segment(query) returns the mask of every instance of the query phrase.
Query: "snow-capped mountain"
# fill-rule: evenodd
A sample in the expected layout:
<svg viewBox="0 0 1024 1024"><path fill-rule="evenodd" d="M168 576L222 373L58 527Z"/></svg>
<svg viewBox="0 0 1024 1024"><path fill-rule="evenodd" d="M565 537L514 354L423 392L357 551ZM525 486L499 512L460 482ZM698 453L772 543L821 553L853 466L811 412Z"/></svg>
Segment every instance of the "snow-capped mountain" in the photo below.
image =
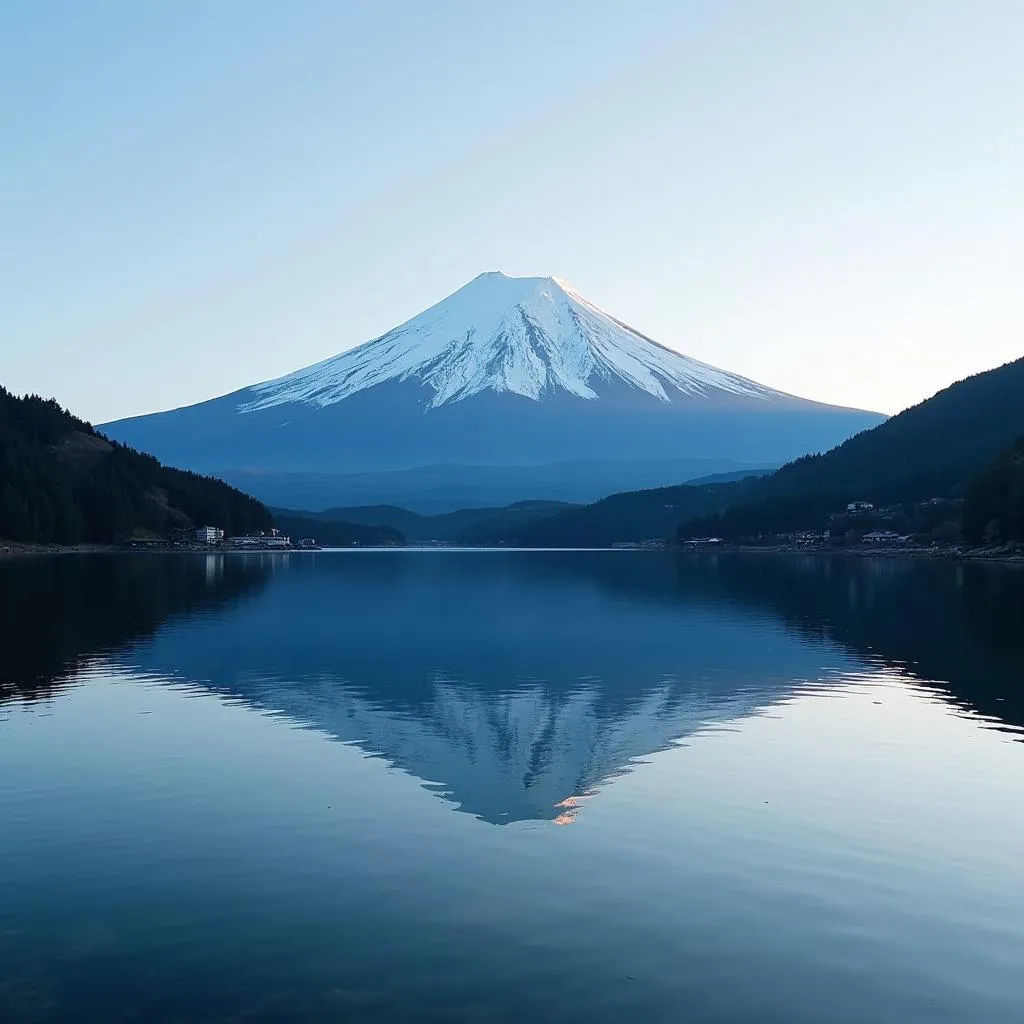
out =
<svg viewBox="0 0 1024 1024"><path fill-rule="evenodd" d="M497 272L483 274L437 304L376 339L291 374L197 405L103 425L106 433L176 465L221 475L279 504L314 505L395 502L488 503L487 492L469 494L473 484L506 469L512 490L494 494L495 503L533 497L591 500L617 489L679 482L693 476L785 461L807 452L827 449L883 418L875 414L823 405L779 392L664 347L605 312L556 277L511 278ZM310 476L316 477L324 497L303 501L288 492L306 490ZM402 473L420 471L403 498ZM429 493L424 490L422 467L431 467Z"/></svg>
<svg viewBox="0 0 1024 1024"><path fill-rule="evenodd" d="M671 393L703 397L716 392L769 400L776 392L658 345L589 302L559 278L510 278L499 272L483 274L438 304L382 336L345 353L252 389L256 397L239 405L240 411L249 412L298 401L326 407L386 381L417 379L429 388L427 407L434 408L487 391L513 393L538 402L560 390L583 400L598 399L598 387L617 383L669 402Z"/></svg>

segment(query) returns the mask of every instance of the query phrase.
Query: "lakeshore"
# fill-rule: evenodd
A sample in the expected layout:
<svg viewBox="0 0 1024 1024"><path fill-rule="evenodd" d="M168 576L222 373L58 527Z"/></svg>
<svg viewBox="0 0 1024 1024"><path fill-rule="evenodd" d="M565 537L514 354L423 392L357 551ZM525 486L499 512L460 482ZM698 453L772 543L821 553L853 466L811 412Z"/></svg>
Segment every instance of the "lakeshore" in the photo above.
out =
<svg viewBox="0 0 1024 1024"><path fill-rule="evenodd" d="M927 547L903 546L865 547L804 546L793 544L760 545L706 544L666 544L660 548L649 545L623 545L612 548L580 549L587 550L646 551L661 550L677 554L712 553L772 554L809 556L842 555L858 558L935 559L1006 564L1024 564L1024 550L1018 544L976 549L964 549L957 546ZM40 544L3 541L0 545L0 558L49 555L141 553L160 554L236 554L277 552L282 553L322 551L323 547L290 547L268 548L147 543L141 546L126 544ZM350 550L393 550L395 545L353 546ZM478 550L511 550L499 546L481 546ZM445 544L432 547L443 550ZM334 551L348 548L327 548Z"/></svg>
<svg viewBox="0 0 1024 1024"><path fill-rule="evenodd" d="M0 557L17 557L37 555L78 554L114 554L141 553L164 554L218 554L316 551L321 548L294 546L259 547L254 545L246 546L185 544L166 543L124 544L40 544L2 541L0 545Z"/></svg>
<svg viewBox="0 0 1024 1024"><path fill-rule="evenodd" d="M679 552L714 552L813 555L847 555L853 557L935 559L994 562L1018 564L1024 563L1024 549L1019 545L1003 545L984 548L963 548L959 546L913 546L909 545L863 546L834 546L787 544L747 545L724 543L710 544L693 544L672 545L670 549Z"/></svg>

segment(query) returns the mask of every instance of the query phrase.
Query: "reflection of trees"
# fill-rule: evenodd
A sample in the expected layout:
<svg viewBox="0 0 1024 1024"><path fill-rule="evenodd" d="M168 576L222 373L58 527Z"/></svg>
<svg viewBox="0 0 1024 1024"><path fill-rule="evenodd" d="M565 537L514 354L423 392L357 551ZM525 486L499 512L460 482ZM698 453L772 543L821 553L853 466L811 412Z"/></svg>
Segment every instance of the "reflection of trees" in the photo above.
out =
<svg viewBox="0 0 1024 1024"><path fill-rule="evenodd" d="M0 563L0 697L45 695L94 655L126 651L133 671L192 682L256 708L266 708L387 757L419 778L436 780L462 809L494 822L574 814L565 803L644 756L715 722L738 719L785 697L802 679L815 678L836 645L850 654L849 666L865 661L896 666L948 694L951 701L1014 725L1024 725L1024 573L991 566L924 560L747 554L583 553L393 554L341 556L75 556ZM254 593L260 596L227 616L217 612Z"/></svg>
<svg viewBox="0 0 1024 1024"><path fill-rule="evenodd" d="M701 590L732 601L771 607L789 627L806 636L829 639L865 657L898 667L923 681L934 682L964 706L1015 726L1024 726L1024 572L1015 567L920 559L869 559L845 556L744 554L680 557L677 564L680 591Z"/></svg>
<svg viewBox="0 0 1024 1024"><path fill-rule="evenodd" d="M186 556L141 554L132 556L78 555L17 558L0 563L0 701L18 697L27 699L49 695L60 681L91 656L152 635L166 619L236 600L262 587L270 569L258 559L218 555Z"/></svg>

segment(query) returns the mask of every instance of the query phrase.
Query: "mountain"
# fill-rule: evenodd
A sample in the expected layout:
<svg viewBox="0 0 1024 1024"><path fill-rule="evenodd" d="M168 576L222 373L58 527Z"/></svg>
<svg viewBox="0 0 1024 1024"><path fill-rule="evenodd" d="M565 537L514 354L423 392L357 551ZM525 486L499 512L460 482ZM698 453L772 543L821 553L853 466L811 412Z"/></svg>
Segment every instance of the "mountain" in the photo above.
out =
<svg viewBox="0 0 1024 1024"><path fill-rule="evenodd" d="M234 534L272 526L269 510L258 501L218 480L163 466L154 458L108 440L88 423L73 416L54 401L32 396L18 398L0 387L0 538L13 541L44 543L109 542L140 529L159 534L196 525L214 525Z"/></svg>
<svg viewBox="0 0 1024 1024"><path fill-rule="evenodd" d="M719 512L700 521L684 524L683 533L715 533L725 538L822 526L829 511L840 510L851 501L868 501L877 505L963 497L970 481L1006 451L1000 472L1012 475L1014 441L1024 435L1024 358L958 382L871 430L857 435L826 454L801 458L766 477L729 488L723 494ZM1017 501L1008 492L1006 502Z"/></svg>
<svg viewBox="0 0 1024 1024"><path fill-rule="evenodd" d="M296 542L305 538L313 539L320 545L326 547L401 547L407 542L401 531L382 519L365 522L355 522L340 518L324 518L311 514L296 513L289 510L274 510L274 521L277 528Z"/></svg>
<svg viewBox="0 0 1024 1024"><path fill-rule="evenodd" d="M429 309L372 341L289 375L192 406L108 423L103 428L113 437L179 464L239 481L279 505L301 505L293 500L315 477L320 504L409 504L408 496L395 493L395 471L427 473L433 500L472 498L476 504L503 504L515 499L587 500L623 487L646 486L778 463L810 451L824 450L883 419L877 414L828 406L784 394L663 347L591 303L556 278L512 278L488 272ZM516 494L463 493L466 485L491 473L495 489L509 472L517 473ZM629 476L638 463L650 467L642 481ZM547 468L558 464L575 466L573 474ZM360 476L358 496L350 494L354 475ZM330 501L323 490L336 485Z"/></svg>
<svg viewBox="0 0 1024 1024"><path fill-rule="evenodd" d="M766 471L760 467L733 468L737 464L719 459L640 459L632 461L583 460L524 466L505 466L451 463L377 472L345 473L305 473L270 471L225 471L233 484L246 492L259 494L268 504L316 513L344 501L344 508L383 505L405 508L422 516L436 516L471 508L502 507L524 500L577 504L595 502L611 490L638 489L661 485L665 480L687 481L696 476L734 479Z"/></svg>
<svg viewBox="0 0 1024 1024"><path fill-rule="evenodd" d="M389 529L413 544L441 543L471 545L487 542L492 535L545 519L554 511L576 507L565 502L525 501L497 507L468 508L436 515L423 515L402 507L385 505L333 508L317 513L300 513L293 510L274 509L275 523L291 535L313 536L324 544L337 528L385 530Z"/></svg>
<svg viewBox="0 0 1024 1024"><path fill-rule="evenodd" d="M973 535L982 536L991 520L999 520L998 536L1013 538L1022 530L1016 523L1019 451L1011 445L1024 434L1024 363L1023 359L963 380L872 429L856 435L825 454L802 457L772 473L751 472L730 483L730 476L692 480L686 485L621 492L582 506L560 509L528 522L496 522L476 538L483 543L540 547L578 546L595 547L675 536L720 536L731 539L803 529L824 529L830 513L842 510L849 502L863 500L878 504L926 502L933 498L972 497ZM972 490L967 485L981 471L988 471Z"/></svg>
<svg viewBox="0 0 1024 1024"><path fill-rule="evenodd" d="M605 548L617 544L674 538L679 522L715 512L736 493L740 493L753 479L745 479L738 483L685 484L667 487L615 493L594 503L557 509L545 516L519 522L499 521L479 526L474 537L477 544L516 547L558 548L565 547Z"/></svg>

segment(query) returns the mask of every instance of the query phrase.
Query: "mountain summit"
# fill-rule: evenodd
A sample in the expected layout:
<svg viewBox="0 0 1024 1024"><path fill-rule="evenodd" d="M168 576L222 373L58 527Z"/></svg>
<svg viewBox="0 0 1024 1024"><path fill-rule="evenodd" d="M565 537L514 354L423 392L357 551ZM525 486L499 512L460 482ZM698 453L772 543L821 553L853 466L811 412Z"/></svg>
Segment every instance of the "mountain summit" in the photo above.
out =
<svg viewBox="0 0 1024 1024"><path fill-rule="evenodd" d="M485 391L508 392L538 401L561 391L581 399L596 400L600 388L616 384L642 391L664 402L674 394L709 397L716 392L759 398L778 396L776 392L663 347L598 308L561 279L548 277L510 278L498 271L482 274L445 299L382 336L349 351L252 389L256 397L239 407L243 413L298 401L324 406L339 402L362 390L390 380L418 380L431 390L427 405L435 408Z"/></svg>
<svg viewBox="0 0 1024 1024"><path fill-rule="evenodd" d="M826 450L884 418L875 414L823 405L774 390L664 347L607 313L556 277L513 278L493 272L482 274L440 302L376 339L296 372L198 405L105 424L108 435L191 469L218 474L276 504L307 508L387 502L434 510L472 504L502 504L525 498L593 500L614 490L681 482L689 477L779 463L809 452Z"/></svg>

